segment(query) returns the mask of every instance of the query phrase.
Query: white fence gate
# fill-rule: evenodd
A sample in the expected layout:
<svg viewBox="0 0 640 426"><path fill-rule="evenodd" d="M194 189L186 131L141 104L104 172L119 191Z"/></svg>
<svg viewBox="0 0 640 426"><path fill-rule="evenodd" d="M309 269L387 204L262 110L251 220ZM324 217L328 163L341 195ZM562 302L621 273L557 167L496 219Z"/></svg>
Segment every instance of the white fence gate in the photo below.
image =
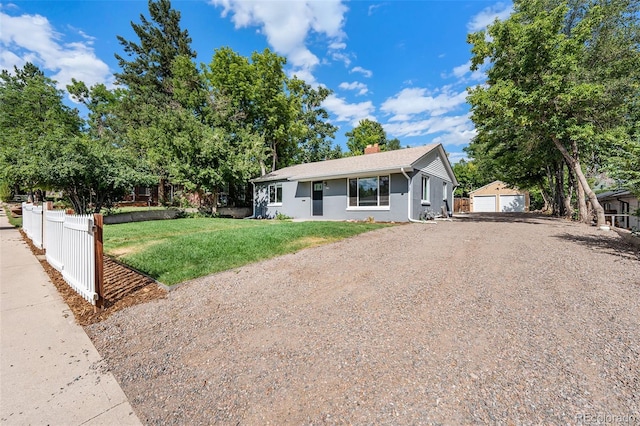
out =
<svg viewBox="0 0 640 426"><path fill-rule="evenodd" d="M68 215L63 211L57 211L45 209L41 206L35 206L29 203L23 203L23 229L36 247L46 249L46 256L47 262L60 272L67 283L86 300L93 304L101 304L103 299L102 288L102 215Z"/></svg>

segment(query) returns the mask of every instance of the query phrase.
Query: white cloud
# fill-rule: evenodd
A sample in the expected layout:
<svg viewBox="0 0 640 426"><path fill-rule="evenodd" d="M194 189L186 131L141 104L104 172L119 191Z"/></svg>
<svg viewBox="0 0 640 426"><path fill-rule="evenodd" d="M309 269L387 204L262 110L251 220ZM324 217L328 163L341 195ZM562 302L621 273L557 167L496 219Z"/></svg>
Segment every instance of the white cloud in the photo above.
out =
<svg viewBox="0 0 640 426"><path fill-rule="evenodd" d="M453 110L466 102L467 92L451 93L448 88L442 88L440 93L435 96L428 94L427 89L421 88L405 88L395 96L385 100L381 106L381 110L395 116L390 121L399 121L399 117L403 118L417 114L428 113L435 116L444 114Z"/></svg>
<svg viewBox="0 0 640 426"><path fill-rule="evenodd" d="M385 130L391 135L397 137L409 137L422 136L443 133L432 140L436 143L442 143L448 145L463 145L468 143L475 135L475 129L468 115L461 115L459 116L440 116L432 117L423 120L398 122L388 123L384 125Z"/></svg>
<svg viewBox="0 0 640 426"><path fill-rule="evenodd" d="M332 59L343 62L347 68L351 63L351 58L346 54L337 52L335 52L331 54Z"/></svg>
<svg viewBox="0 0 640 426"><path fill-rule="evenodd" d="M468 161L469 159L466 153L464 152L448 152L448 158L451 164L454 164L459 162L462 160Z"/></svg>
<svg viewBox="0 0 640 426"><path fill-rule="evenodd" d="M456 67L453 70L453 75L458 78L462 77L470 71L471 63L471 61L466 62L466 63Z"/></svg>
<svg viewBox="0 0 640 426"><path fill-rule="evenodd" d="M466 63L456 67L454 67L451 73L442 73L441 76L444 79L454 77L458 79L457 84L467 84L482 81L486 79L486 73L485 71L487 67L483 65L480 66L478 70L471 71L471 61L466 62Z"/></svg>
<svg viewBox="0 0 640 426"><path fill-rule="evenodd" d="M349 83L345 82L340 83L339 88L346 90L350 90L359 92L356 94L360 95L364 95L368 92L368 88L366 84L359 82L354 81L354 82Z"/></svg>
<svg viewBox="0 0 640 426"><path fill-rule="evenodd" d="M310 70L301 68L288 72L289 78L294 76L308 84L313 87L317 87L319 84Z"/></svg>
<svg viewBox="0 0 640 426"><path fill-rule="evenodd" d="M328 111L336 116L335 120L339 122L347 122L354 126L356 126L360 120L365 119L375 120L375 117L372 115L375 109L372 102L368 101L357 103L347 103L344 99L332 94L326 98L322 105Z"/></svg>
<svg viewBox="0 0 640 426"><path fill-rule="evenodd" d="M285 56L298 75L302 69L309 75L315 66L320 63L319 58L307 48L306 41L308 34L312 32L326 36L329 40L329 48L335 50L343 49L347 46L342 41L345 35L342 29L345 21L344 16L348 8L339 0L316 1L312 0L288 1L275 2L236 0L210 0L211 4L223 7L222 17L232 14L231 19L237 28L257 26L266 37L268 42L277 53ZM344 61L344 56L335 58Z"/></svg>
<svg viewBox="0 0 640 426"><path fill-rule="evenodd" d="M503 20L509 17L513 11L512 5L499 2L492 6L483 9L479 14L475 15L467 25L467 29L471 32L475 32L486 29L487 26L493 23L496 19Z"/></svg>
<svg viewBox="0 0 640 426"><path fill-rule="evenodd" d="M350 73L354 73L354 72L363 74L364 76L368 78L372 77L373 73L372 71L365 69L359 66L357 66L352 69L351 69Z"/></svg>
<svg viewBox="0 0 640 426"><path fill-rule="evenodd" d="M2 52L0 56L0 68L12 71L14 66L21 67L27 62L31 62L43 69L53 73L52 78L57 81L59 89L63 89L70 83L72 77L85 82L89 86L99 83L110 85L114 81L107 64L98 58L91 46L93 39L83 33L78 34L86 41L80 42L62 43L63 36L54 30L47 18L40 15L31 15L11 16L0 12L0 21L2 21L2 30L0 34L0 44Z"/></svg>
<svg viewBox="0 0 640 426"><path fill-rule="evenodd" d="M381 4L377 4L375 5L370 5L368 9L368 16L372 16L376 9L377 9L383 5Z"/></svg>
<svg viewBox="0 0 640 426"><path fill-rule="evenodd" d="M346 48L347 47L346 43L342 42L331 42L328 47L333 50L341 50Z"/></svg>

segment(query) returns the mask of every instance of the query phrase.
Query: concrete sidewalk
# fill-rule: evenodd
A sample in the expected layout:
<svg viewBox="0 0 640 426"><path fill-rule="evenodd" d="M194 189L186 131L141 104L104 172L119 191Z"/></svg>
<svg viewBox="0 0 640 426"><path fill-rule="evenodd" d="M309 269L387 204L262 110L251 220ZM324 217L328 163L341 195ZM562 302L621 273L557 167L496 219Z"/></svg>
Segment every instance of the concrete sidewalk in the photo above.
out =
<svg viewBox="0 0 640 426"><path fill-rule="evenodd" d="M73 315L26 244L17 230L9 225L4 209L0 206L0 424L14 425L39 424L66 425L140 425L139 421L122 390L111 373L101 372L101 357L82 328L76 324Z"/></svg>

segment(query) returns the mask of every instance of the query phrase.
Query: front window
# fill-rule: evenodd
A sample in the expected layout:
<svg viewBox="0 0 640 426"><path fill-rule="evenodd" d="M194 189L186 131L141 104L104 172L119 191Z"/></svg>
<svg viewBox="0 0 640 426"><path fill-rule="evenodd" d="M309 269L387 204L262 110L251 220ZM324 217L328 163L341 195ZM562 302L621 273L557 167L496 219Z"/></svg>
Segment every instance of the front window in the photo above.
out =
<svg viewBox="0 0 640 426"><path fill-rule="evenodd" d="M349 196L349 207L370 207L389 206L389 176L379 176L375 177L355 178L348 180Z"/></svg>
<svg viewBox="0 0 640 426"><path fill-rule="evenodd" d="M275 183L269 185L269 204L281 204L282 202L282 183Z"/></svg>
<svg viewBox="0 0 640 426"><path fill-rule="evenodd" d="M422 194L421 198L423 203L429 203L430 201L430 181L428 176L422 176Z"/></svg>

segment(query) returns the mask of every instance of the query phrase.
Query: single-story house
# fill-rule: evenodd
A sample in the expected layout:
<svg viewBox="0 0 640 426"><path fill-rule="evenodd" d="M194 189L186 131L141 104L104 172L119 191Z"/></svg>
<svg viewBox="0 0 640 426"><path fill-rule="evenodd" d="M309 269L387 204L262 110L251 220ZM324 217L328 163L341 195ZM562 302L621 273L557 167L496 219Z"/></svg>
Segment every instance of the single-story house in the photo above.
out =
<svg viewBox="0 0 640 426"><path fill-rule="evenodd" d="M501 181L495 181L469 193L470 203L470 212L524 212L529 210L530 200L528 191L521 191L516 188L507 187L507 184Z"/></svg>
<svg viewBox="0 0 640 426"><path fill-rule="evenodd" d="M363 155L290 166L252 180L254 187L254 216L260 218L272 218L279 214L298 219L345 220L365 220L371 218L377 221L390 222L403 222L420 219L427 208L438 214L444 209L445 214L451 214L453 203L453 190L458 184L441 143L383 152L375 145L366 149Z"/></svg>
<svg viewBox="0 0 640 426"><path fill-rule="evenodd" d="M623 189L604 192L597 195L598 200L605 211L605 215L608 221L613 225L617 227L629 229L640 229L639 220L638 216L633 215L640 209L638 197L632 194L629 190Z"/></svg>

